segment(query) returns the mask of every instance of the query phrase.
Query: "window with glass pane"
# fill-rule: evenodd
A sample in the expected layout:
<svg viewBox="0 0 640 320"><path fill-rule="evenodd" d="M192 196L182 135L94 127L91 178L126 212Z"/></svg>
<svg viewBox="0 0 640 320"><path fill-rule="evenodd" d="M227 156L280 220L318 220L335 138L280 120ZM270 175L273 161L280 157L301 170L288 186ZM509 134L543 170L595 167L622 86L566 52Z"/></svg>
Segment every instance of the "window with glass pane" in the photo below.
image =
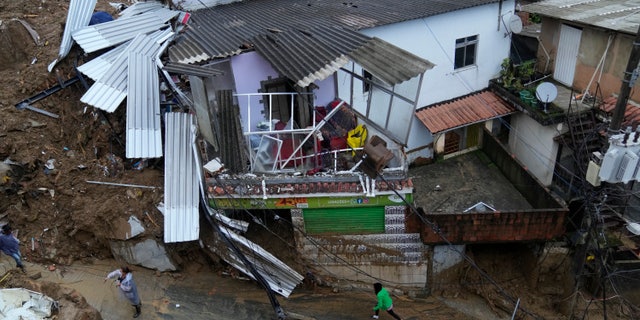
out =
<svg viewBox="0 0 640 320"><path fill-rule="evenodd" d="M464 38L456 39L456 44L454 64L454 69L460 68L475 64L476 54L476 48L478 41L478 37L479 36L475 35Z"/></svg>

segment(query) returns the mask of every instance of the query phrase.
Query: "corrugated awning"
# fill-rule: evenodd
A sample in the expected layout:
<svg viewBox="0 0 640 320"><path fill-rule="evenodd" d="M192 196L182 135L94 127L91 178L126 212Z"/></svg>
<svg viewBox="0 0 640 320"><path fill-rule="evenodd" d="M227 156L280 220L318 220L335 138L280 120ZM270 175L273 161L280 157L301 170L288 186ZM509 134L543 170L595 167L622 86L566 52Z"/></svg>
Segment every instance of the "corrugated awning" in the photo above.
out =
<svg viewBox="0 0 640 320"><path fill-rule="evenodd" d="M472 94L427 107L416 111L416 115L419 119L428 129L432 133L438 133L503 116L509 114L513 113L517 110L491 91L481 91Z"/></svg>
<svg viewBox="0 0 640 320"><path fill-rule="evenodd" d="M417 76L432 68L433 64L426 60L410 53L381 39L368 37L355 31L339 27L317 27L313 31L305 30L291 30L280 32L260 35L253 38L252 42L256 51L269 61L280 74L296 82L299 86L304 87L315 81L325 79L350 61L356 62L379 79L389 84L397 84Z"/></svg>

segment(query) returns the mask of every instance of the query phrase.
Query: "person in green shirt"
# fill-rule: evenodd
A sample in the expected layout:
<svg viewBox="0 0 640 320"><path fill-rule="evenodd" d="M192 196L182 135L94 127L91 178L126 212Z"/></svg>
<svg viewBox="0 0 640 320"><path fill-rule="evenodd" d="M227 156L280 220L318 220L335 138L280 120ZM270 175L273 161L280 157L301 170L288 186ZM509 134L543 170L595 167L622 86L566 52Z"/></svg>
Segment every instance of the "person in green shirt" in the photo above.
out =
<svg viewBox="0 0 640 320"><path fill-rule="evenodd" d="M381 283L374 283L374 291L377 297L378 302L377 305L373 307L374 312L373 319L379 319L379 313L380 309L386 310L391 316L398 320L401 320L400 316L393 311L393 307L392 300L390 296L388 291L384 288L383 288Z"/></svg>

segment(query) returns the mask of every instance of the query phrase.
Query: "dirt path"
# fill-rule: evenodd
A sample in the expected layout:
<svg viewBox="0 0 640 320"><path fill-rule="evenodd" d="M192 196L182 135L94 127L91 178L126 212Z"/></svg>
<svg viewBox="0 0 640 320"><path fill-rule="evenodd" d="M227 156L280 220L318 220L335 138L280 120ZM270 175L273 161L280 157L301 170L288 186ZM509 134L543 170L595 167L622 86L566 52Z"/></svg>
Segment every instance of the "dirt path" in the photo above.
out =
<svg viewBox="0 0 640 320"><path fill-rule="evenodd" d="M143 304L143 313L140 319L221 319L225 320L274 319L275 314L264 291L253 281L235 279L217 274L205 266L200 266L200 270L195 270L183 273L159 273L141 268L134 268L134 275ZM103 282L106 273L117 268L118 263L112 260L101 260L89 265L77 264L69 266L56 266L56 270L50 271L49 266L27 263L27 276L11 272L1 287L11 284L22 283L27 277L42 276L36 281L41 284L50 282L72 289L81 294L90 306L96 309L105 320L129 319L133 313L133 309L126 301L122 300L112 281ZM278 300L289 319L303 319L344 320L369 318L375 299L373 293L365 290L344 288L340 290L323 287L312 289L301 286L288 298L277 296ZM458 298L410 298L406 296L395 296L393 309L405 319L459 320L466 319L499 319L488 308L482 300L476 297ZM12 261L4 256L0 256L0 268L12 268ZM62 302L61 309L68 308L72 302ZM391 319L388 315L383 314L380 319Z"/></svg>

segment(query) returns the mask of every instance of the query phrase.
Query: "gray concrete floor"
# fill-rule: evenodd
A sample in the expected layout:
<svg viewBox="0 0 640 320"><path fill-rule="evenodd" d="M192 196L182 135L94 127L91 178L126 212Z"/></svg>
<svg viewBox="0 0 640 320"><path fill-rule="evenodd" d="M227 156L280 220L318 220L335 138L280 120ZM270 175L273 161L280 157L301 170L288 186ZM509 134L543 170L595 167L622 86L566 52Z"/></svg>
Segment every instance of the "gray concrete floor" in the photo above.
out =
<svg viewBox="0 0 640 320"><path fill-rule="evenodd" d="M409 173L415 186L414 199L417 207L422 207L426 212L459 213L480 202L487 204L499 211L520 210L532 209L532 207L499 170L481 151L471 151L471 152L431 164L410 169Z"/></svg>

